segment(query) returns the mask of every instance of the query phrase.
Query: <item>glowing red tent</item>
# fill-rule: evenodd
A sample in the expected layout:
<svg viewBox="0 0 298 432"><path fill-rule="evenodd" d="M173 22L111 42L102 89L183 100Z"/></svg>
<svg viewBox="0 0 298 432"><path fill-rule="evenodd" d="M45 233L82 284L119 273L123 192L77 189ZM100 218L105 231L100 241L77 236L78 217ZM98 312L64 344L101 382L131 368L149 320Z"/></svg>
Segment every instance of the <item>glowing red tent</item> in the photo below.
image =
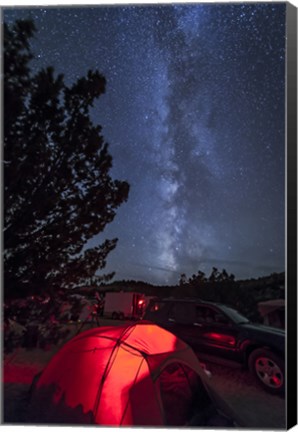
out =
<svg viewBox="0 0 298 432"><path fill-rule="evenodd" d="M199 388L209 399L210 395L203 384L207 378L195 355L189 346L169 332L153 324L146 322L141 322L130 325L107 327L101 327L87 331L70 340L51 360L39 378L34 389L30 406L30 423L43 423L96 424L108 426L132 425L149 426L183 425L191 408L191 401L194 391Z"/></svg>

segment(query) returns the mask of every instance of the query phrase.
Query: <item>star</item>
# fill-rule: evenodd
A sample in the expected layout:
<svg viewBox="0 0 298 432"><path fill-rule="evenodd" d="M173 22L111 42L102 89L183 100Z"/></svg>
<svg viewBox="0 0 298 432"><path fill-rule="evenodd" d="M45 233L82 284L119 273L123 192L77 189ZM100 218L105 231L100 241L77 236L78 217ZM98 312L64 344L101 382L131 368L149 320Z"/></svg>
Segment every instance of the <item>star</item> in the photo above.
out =
<svg viewBox="0 0 298 432"><path fill-rule="evenodd" d="M32 73L51 64L57 73L63 73L68 86L91 69L99 69L108 80L105 95L96 103L91 112L92 121L102 126L102 132L113 158L112 178L129 181L131 187L128 202L119 208L116 218L98 237L91 240L90 246L95 245L99 238L119 238L118 244L107 260L107 271L116 271L115 278L142 279L151 283L177 283L179 274L197 274L200 263L205 262L206 272L217 262L225 262L226 270L241 279L266 275L270 265L275 272L284 271L285 248L284 191L285 161L285 21L286 5L282 3L199 3L188 4L104 6L96 7L31 7L3 8L3 18L6 23L31 16L38 30L31 44L36 57L32 62ZM256 262L265 264L256 274ZM244 267L236 262L247 262Z"/></svg>

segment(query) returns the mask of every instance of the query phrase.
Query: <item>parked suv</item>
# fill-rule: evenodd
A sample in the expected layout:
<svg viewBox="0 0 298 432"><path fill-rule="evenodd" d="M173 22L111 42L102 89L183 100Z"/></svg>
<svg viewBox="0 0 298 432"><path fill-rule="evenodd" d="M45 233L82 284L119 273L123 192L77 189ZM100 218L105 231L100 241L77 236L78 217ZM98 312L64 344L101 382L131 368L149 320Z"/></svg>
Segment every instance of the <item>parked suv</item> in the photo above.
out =
<svg viewBox="0 0 298 432"><path fill-rule="evenodd" d="M145 312L144 319L155 323L168 330L186 342L199 354L201 359L224 362L230 364L235 362L248 368L262 386L272 393L283 393L285 386L285 368L284 364L285 354L285 334L284 330L269 327L253 323L234 309L222 304L198 300L167 298L169 299L152 299Z"/></svg>

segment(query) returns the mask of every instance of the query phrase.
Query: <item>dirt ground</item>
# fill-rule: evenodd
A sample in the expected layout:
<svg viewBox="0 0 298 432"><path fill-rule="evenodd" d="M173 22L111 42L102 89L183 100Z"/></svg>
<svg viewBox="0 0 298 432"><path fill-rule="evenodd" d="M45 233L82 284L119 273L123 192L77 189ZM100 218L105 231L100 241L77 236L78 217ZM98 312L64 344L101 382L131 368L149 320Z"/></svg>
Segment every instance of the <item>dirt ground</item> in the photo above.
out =
<svg viewBox="0 0 298 432"><path fill-rule="evenodd" d="M285 399L279 396L271 395L266 392L256 384L250 374L239 369L230 368L210 363L206 365L208 370L212 373L211 382L219 394L240 416L247 428L266 429L285 429L286 422L285 415ZM2 423L9 424L25 424L26 402L26 398L33 378L47 363L65 341L61 341L59 345L54 347L48 347L48 350L34 349L31 350L19 349L4 357L3 361L4 365L3 370L3 392L2 396L3 404L3 414ZM76 332L77 328L73 325L72 332L68 338L72 337Z"/></svg>
<svg viewBox="0 0 298 432"><path fill-rule="evenodd" d="M285 429L286 425L285 403L285 399L280 396L272 395L265 391L255 383L248 371L243 371L239 369L225 367L213 364L208 364L207 367L212 373L212 381L213 385L219 394L233 407L243 420L245 425L249 428L263 429L266 428L273 430L280 429Z"/></svg>

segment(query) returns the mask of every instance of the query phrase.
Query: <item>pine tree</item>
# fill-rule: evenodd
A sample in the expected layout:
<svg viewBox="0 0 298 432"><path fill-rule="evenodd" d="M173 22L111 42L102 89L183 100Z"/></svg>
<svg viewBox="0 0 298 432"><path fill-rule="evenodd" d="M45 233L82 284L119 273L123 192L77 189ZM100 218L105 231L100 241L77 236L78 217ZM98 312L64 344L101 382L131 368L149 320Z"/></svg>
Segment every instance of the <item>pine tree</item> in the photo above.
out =
<svg viewBox="0 0 298 432"><path fill-rule="evenodd" d="M4 297L23 296L28 294L53 291L58 288L70 288L84 283L105 267L107 255L116 245L117 239L107 240L95 247L87 249L85 244L97 234L101 233L107 224L113 221L118 207L128 199L129 186L127 182L112 179L109 174L112 164L112 158L108 150L108 146L101 134L101 127L92 123L88 113L95 99L105 92L106 79L97 71L89 71L86 77L82 77L69 87L65 84L63 75L55 76L52 66L33 73L29 66L33 56L29 40L37 32L32 21L17 21L12 25L4 25L4 225Z"/></svg>

